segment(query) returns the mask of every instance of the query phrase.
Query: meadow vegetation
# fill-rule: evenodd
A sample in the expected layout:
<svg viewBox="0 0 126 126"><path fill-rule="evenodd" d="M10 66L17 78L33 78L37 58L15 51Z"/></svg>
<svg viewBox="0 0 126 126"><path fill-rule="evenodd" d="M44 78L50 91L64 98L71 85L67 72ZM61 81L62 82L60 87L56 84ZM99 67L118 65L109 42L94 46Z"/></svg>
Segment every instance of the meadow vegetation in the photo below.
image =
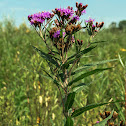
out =
<svg viewBox="0 0 126 126"><path fill-rule="evenodd" d="M32 125L36 126L39 124L42 126L61 126L63 125L62 116L63 116L59 92L58 92L56 87L51 81L46 79L41 76L41 74L46 74L42 71L42 67L48 70L48 65L31 46L33 45L44 51L46 51L45 45L37 34L33 28L27 27L25 23L22 24L18 27L15 26L13 21L5 21L0 23L0 69L1 67L0 74L0 126L12 126L16 125L23 126L23 125L27 126ZM94 103L98 103L119 100L124 100L125 91L124 84L125 84L124 69L119 61L118 55L119 53L125 64L126 61L126 30L117 28L107 29L105 28L99 32L94 39L93 42L101 41L102 43L98 44L97 48L96 48L85 57L81 58L80 65L96 63L99 61L105 60L116 59L108 63L99 65L99 67L113 67L113 69L104 72L96 75L91 76L82 80L85 84L89 84L80 92L76 95L75 100L74 107L76 108L80 107ZM91 110L84 113L75 119L75 126L91 126L97 122L102 120L100 116L100 112L116 110L115 111L119 114L117 122L121 120L125 120L124 113L125 109L123 101L122 103L115 103L102 106ZM83 44L87 45L88 41L88 35L86 31L79 31L77 35L82 41L83 39ZM85 65L85 70L88 70Z"/></svg>

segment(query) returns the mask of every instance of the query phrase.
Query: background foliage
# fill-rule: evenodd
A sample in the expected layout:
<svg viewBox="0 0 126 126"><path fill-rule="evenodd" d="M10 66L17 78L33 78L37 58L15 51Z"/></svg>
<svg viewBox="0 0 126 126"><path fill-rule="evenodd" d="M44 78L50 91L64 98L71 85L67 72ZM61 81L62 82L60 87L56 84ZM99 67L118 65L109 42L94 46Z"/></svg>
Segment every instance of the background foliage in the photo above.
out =
<svg viewBox="0 0 126 126"><path fill-rule="evenodd" d="M18 126L27 125L25 126L31 125L35 126L39 124L43 126L47 126L54 125L56 126L63 125L62 118L62 113L61 102L59 97L59 93L56 87L52 82L41 77L42 72L41 65L48 70L47 64L31 46L32 45L42 49L40 50L45 50L45 45L36 33L33 28L28 28L24 23L19 26L19 28L16 27L13 21L4 20L6 21L0 23L0 69L1 67L0 74L0 125L5 126L8 124L13 126L14 125L20 125ZM92 103L96 103L112 101L120 99L124 100L124 71L118 60L116 61L108 63L100 66L105 66L110 67L115 66L112 70L106 71L103 73L83 79L82 82L90 85L86 87L76 96L74 104L75 108L81 107ZM123 61L126 62L126 38L125 36L126 32L125 27L123 28L112 27L109 29L104 29L96 36L94 41L104 41L95 50L85 57L81 59L81 65L88 63L96 63L96 61L114 59L118 59L118 52L121 56ZM98 112L108 111L113 109L119 113L119 120L124 120L124 103L115 103L96 108L83 114L75 119L74 123L78 126L91 126L101 119ZM88 33L83 31L78 33L78 38L82 39L86 45L87 43Z"/></svg>

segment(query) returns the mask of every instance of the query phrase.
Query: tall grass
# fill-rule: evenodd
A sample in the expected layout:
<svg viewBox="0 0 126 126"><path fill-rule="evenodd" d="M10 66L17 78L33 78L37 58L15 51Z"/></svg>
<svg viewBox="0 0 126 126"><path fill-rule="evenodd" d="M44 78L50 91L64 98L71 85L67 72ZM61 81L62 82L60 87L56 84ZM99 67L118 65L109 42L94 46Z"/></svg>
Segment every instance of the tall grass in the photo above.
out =
<svg viewBox="0 0 126 126"><path fill-rule="evenodd" d="M45 51L45 46L32 28L27 28L26 24L22 24L17 28L12 21L4 21L4 23L0 23L0 69L1 67L0 74L0 125L4 126L8 125L27 125L25 126L32 125L36 126L38 122L43 126L48 126L52 125L52 121L55 126L62 126L62 109L58 106L62 104L59 100L59 95L57 91L55 86L49 81L41 77L42 71L40 66L42 65L45 69L48 69L46 62L34 51L31 45L35 45ZM76 97L75 107L81 107L93 103L106 102L114 100L120 99L124 100L124 85L125 81L124 76L124 72L122 67L118 60L117 61L108 63L101 66L115 66L112 71L110 71L88 78L81 80L85 83L90 83L89 86L85 87ZM118 52L122 56L122 60L126 58L126 51L121 51L122 48L126 48L126 38L125 36L126 32L118 29L114 31L110 29L104 29L97 35L94 41L98 41L107 40L103 44L99 44L99 47L89 55L88 61L85 61L82 57L81 64L89 63L93 63L96 61L114 59L118 59ZM95 123L96 121L101 120L99 113L105 110L111 110L113 109L119 113L119 120L124 120L124 104L122 103L111 104L94 109L85 113L80 116L74 121L77 126L89 126ZM79 32L78 35L80 39L84 40L84 43L87 44L86 36L89 35L85 32Z"/></svg>

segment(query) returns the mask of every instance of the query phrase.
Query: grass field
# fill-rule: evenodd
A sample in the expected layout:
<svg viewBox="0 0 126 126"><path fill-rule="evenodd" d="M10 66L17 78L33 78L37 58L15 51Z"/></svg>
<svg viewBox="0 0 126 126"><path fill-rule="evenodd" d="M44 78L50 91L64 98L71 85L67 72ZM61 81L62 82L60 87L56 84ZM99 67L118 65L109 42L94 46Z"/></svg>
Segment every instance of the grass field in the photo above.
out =
<svg viewBox="0 0 126 126"><path fill-rule="evenodd" d="M63 126L63 117L61 103L59 93L56 86L52 82L41 77L42 72L41 65L47 70L49 70L47 64L32 47L31 45L33 45L45 51L46 51L45 46L41 39L32 28L28 28L25 24L21 24L18 29L11 21L5 21L4 23L0 23L0 69L1 67L0 74L0 125L3 126L15 126L13 125L26 126L32 125L36 126L39 124L42 126L51 126L53 121L55 126ZM85 83L90 85L87 86L76 96L74 106L76 108L95 103L105 102L119 100L124 100L125 89L124 86L125 81L124 74L124 69L119 61L118 54L120 54L123 62L126 63L126 30L112 29L105 29L100 31L93 41L107 41L105 42L99 43L96 49L88 54L87 57L82 58L80 65L88 64L93 63L104 60L118 59L114 61L94 67L114 67L112 70L106 71L97 75L89 77L81 81ZM75 126L91 126L98 121L102 120L99 114L100 112L116 110L119 113L117 122L125 119L124 112L124 103L117 103L113 104L110 104L88 111L75 119ZM78 37L83 40L85 46L86 44L87 46L88 36L87 32L79 32ZM84 69L87 71L89 69Z"/></svg>

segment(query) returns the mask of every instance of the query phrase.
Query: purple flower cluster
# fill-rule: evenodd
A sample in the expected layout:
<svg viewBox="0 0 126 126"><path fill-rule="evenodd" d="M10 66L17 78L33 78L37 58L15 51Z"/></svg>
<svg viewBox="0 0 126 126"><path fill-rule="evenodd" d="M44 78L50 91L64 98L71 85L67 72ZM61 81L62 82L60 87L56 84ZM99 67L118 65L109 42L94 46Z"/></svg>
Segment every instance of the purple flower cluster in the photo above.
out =
<svg viewBox="0 0 126 126"><path fill-rule="evenodd" d="M60 34L60 30L58 30L58 31L54 33L53 37L55 38L59 38ZM64 31L63 33L63 37L64 37L66 33Z"/></svg>
<svg viewBox="0 0 126 126"><path fill-rule="evenodd" d="M86 12L85 8L81 13L83 16L84 12L85 14Z"/></svg>
<svg viewBox="0 0 126 126"><path fill-rule="evenodd" d="M89 20L84 21L89 23L91 22L94 22L95 20L91 18L89 18Z"/></svg>
<svg viewBox="0 0 126 126"><path fill-rule="evenodd" d="M75 20L79 20L81 18L77 15L74 16L72 15L68 18L71 18L73 16L72 21Z"/></svg>
<svg viewBox="0 0 126 126"><path fill-rule="evenodd" d="M65 10L65 8L61 9L63 8L56 8L54 12L53 10L54 13L58 15L59 18L60 16L63 20L63 18L67 20L68 20L73 16L75 12L76 12L78 11L74 11L72 7L68 6ZM75 22L80 19L80 17L79 19L80 15L75 15L72 19L72 23L74 21ZM87 12L86 11L85 8L82 12L81 10L81 15Z"/></svg>
<svg viewBox="0 0 126 126"><path fill-rule="evenodd" d="M38 24L42 24L45 20L48 20L54 16L55 15L49 12L41 12L31 15L28 16L28 19L30 22L32 26L34 24L36 27Z"/></svg>
<svg viewBox="0 0 126 126"><path fill-rule="evenodd" d="M90 26L95 27L95 25L93 23L95 20L91 18L89 18L89 20L84 21L87 22Z"/></svg>
<svg viewBox="0 0 126 126"><path fill-rule="evenodd" d="M74 10L72 8L68 7L69 8L64 9L66 8L61 9L63 8L56 8L55 10L56 12L55 13L59 15L57 16L61 16L64 17L62 16L68 17L74 14Z"/></svg>

